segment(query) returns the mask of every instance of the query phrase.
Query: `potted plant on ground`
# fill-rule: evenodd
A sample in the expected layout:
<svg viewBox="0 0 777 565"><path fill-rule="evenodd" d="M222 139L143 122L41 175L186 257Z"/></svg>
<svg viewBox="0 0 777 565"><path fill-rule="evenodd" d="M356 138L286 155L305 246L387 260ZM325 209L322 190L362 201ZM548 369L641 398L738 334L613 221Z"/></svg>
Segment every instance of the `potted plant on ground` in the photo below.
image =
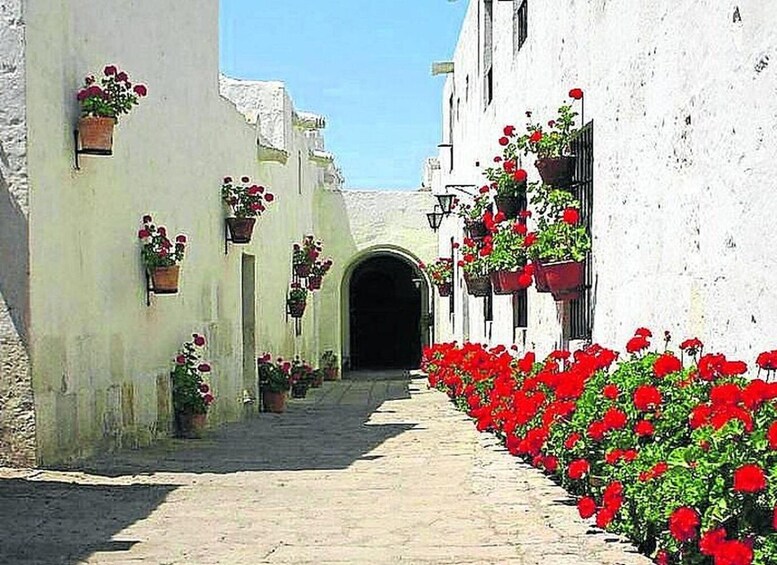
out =
<svg viewBox="0 0 777 565"><path fill-rule="evenodd" d="M171 373L172 387L172 396L175 419L176 436L180 437L191 438L201 437L205 425L208 409L214 400L210 387L202 375L211 372L210 365L202 361L199 354L200 348L205 347L205 338L198 334L193 334L191 342L185 342L175 360L175 367Z"/></svg>
<svg viewBox="0 0 777 565"><path fill-rule="evenodd" d="M483 216L486 211L490 209L488 194L489 190L489 186L485 186L480 189L480 193L475 197L472 204L462 203L457 199L454 200L457 215L464 220L465 231L471 239L479 239L489 234L483 221Z"/></svg>
<svg viewBox="0 0 777 565"><path fill-rule="evenodd" d="M301 318L304 314L306 308L306 304L308 291L298 282L293 282L290 285L287 301L287 308L289 315L293 318Z"/></svg>
<svg viewBox="0 0 777 565"><path fill-rule="evenodd" d="M534 242L535 234L527 234L527 226L520 221L506 221L496 225L491 237L491 251L486 257L489 266L490 276L494 294L510 294L529 287L532 281L533 266L526 264L528 247Z"/></svg>
<svg viewBox="0 0 777 565"><path fill-rule="evenodd" d="M332 267L333 261L330 259L323 261L316 259L311 268L307 281L307 289L313 291L320 290L323 279Z"/></svg>
<svg viewBox="0 0 777 565"><path fill-rule="evenodd" d="M490 243L491 236L485 236L483 245L479 246L472 238L465 238L461 249L462 257L457 264L462 268L467 289L468 294L475 296L482 297L489 295L491 291L491 283L489 275L489 265L487 257L491 252Z"/></svg>
<svg viewBox="0 0 777 565"><path fill-rule="evenodd" d="M275 413L281 413L285 411L286 397L290 388L292 383L290 377L291 363L280 358L273 362L272 357L269 353L266 353L258 359L258 370L263 402L263 407L265 411Z"/></svg>
<svg viewBox="0 0 777 565"><path fill-rule="evenodd" d="M274 195L266 191L265 187L252 184L249 177L243 176L240 185L230 177L224 177L221 192L223 201L231 208L233 216L226 218L227 225L231 235L231 242L238 244L245 244L250 242L256 220L266 209L266 203L274 202Z"/></svg>
<svg viewBox="0 0 777 565"><path fill-rule="evenodd" d="M339 364L337 355L331 350L326 350L321 357L321 363L324 373L324 379L328 381L334 381L339 379Z"/></svg>
<svg viewBox="0 0 777 565"><path fill-rule="evenodd" d="M494 201L498 211L503 213L507 219L516 219L520 211L526 209L527 172L519 166L516 154L517 147L515 143L510 143L510 137L514 137L515 127L506 125L503 131L504 135L498 142L503 146L503 155L494 157L495 166L488 167L485 172L486 177L491 181L490 188L495 191Z"/></svg>
<svg viewBox="0 0 777 565"><path fill-rule="evenodd" d="M150 215L145 215L142 220L144 225L137 234L142 243L141 257L144 265L152 281L154 292L158 294L173 294L178 292L179 264L183 259L187 237L182 234L177 235L174 243L167 238L167 229L163 226L156 226Z"/></svg>
<svg viewBox="0 0 777 565"><path fill-rule="evenodd" d="M98 154L110 154L112 150L112 141L113 129L119 115L127 113L139 102L139 98L147 96L147 86L140 84L132 85L126 72L120 70L114 65L107 65L104 70L99 86L94 76L86 77L83 85L76 96L82 114L77 125L81 151Z"/></svg>
<svg viewBox="0 0 777 565"><path fill-rule="evenodd" d="M294 274L301 278L307 278L310 274L312 268L319 256L322 250L321 242L315 240L314 236L308 235L303 239L302 244L294 244L292 261Z"/></svg>
<svg viewBox="0 0 777 565"><path fill-rule="evenodd" d="M452 291L453 271L453 262L451 258L440 257L432 263L427 265L421 261L418 265L430 278L433 284L437 287L440 297L449 297Z"/></svg>
<svg viewBox="0 0 777 565"><path fill-rule="evenodd" d="M546 127L538 123L528 122L526 129L526 133L509 142L510 146L514 145L516 150L521 150L527 155L531 153L537 156L535 165L544 183L557 188L568 187L571 183L574 172L575 158L570 152L571 141L579 131L575 126L575 118L578 114L572 108L572 104L563 104L559 107L557 117L548 121ZM583 96L582 90L575 88L568 93L573 100L580 100ZM527 118L531 119L531 112L526 112Z"/></svg>

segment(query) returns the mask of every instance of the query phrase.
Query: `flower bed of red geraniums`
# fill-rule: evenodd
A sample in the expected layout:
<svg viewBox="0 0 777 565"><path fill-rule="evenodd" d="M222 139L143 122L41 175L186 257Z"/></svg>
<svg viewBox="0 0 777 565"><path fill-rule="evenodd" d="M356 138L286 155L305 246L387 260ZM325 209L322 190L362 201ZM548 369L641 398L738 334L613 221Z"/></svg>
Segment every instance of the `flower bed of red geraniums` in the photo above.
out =
<svg viewBox="0 0 777 565"><path fill-rule="evenodd" d="M519 358L502 346L489 349L477 344L441 344L425 349L423 365L431 385L444 391L476 421L477 429L498 434L510 452L550 474L577 498L581 517L594 519L599 527L627 536L660 564L680 563L726 565L777 564L777 383L746 378L747 365L718 354L703 354L701 341L694 339L682 342L677 355L665 347L663 352L649 352L652 333L641 327L627 345L624 356L595 344L573 354L557 350L540 363L530 351ZM757 360L759 377L777 370L777 351L762 353Z"/></svg>

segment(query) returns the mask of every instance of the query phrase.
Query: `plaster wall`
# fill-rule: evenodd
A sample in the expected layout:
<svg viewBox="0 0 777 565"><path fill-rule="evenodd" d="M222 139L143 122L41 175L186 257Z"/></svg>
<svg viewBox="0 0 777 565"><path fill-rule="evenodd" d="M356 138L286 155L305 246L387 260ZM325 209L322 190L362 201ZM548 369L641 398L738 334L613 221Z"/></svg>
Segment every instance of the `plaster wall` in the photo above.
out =
<svg viewBox="0 0 777 565"><path fill-rule="evenodd" d="M621 348L636 327L644 325L658 332L669 329L676 340L698 335L711 351L721 350L753 363L756 352L774 348L772 320L777 316L777 295L772 278L777 259L769 250L775 229L774 198L768 188L777 171L774 148L777 142L777 16L765 1L745 0L735 2L697 1L556 0L528 3L528 39L516 53L513 37L514 2L494 2L494 99L489 105L484 102L483 0L471 0L454 58L456 74L448 76L443 93L443 132L450 131L449 101L453 94L453 171L447 148L440 152L442 175L434 191L449 183L484 184L482 171L499 151L497 141L505 124L523 126L525 109L532 110L535 117L551 116L573 86L585 90L585 121L594 120L594 208L593 217L594 315L593 340ZM478 299L470 299L470 317L459 316L448 328L447 337L510 343L513 339L512 312L503 298L495 297L494 323L483 323ZM530 292L526 344L545 352L564 343L564 310L548 296ZM460 238L460 226L448 219L440 232L439 251L446 256L451 235ZM532 179L537 178L532 162L523 162Z"/></svg>
<svg viewBox="0 0 777 565"><path fill-rule="evenodd" d="M34 462L35 440L35 424L28 345L29 323L29 277L28 217L29 213L29 190L27 181L25 87L25 19L21 0L10 0L0 4L0 465L30 465Z"/></svg>
<svg viewBox="0 0 777 565"><path fill-rule="evenodd" d="M204 356L213 366L211 381L217 399L208 415L210 425L244 417L243 392L256 399L255 370L244 363L241 277L242 253L256 257L256 349L282 355L317 356L317 334L312 330L296 338L285 316L285 297L289 279L291 246L313 227L313 193L323 183L324 169L309 160L306 132L287 127L283 141L289 156L287 164L259 161L257 123L291 122L291 102L284 89L279 89L283 108L258 106L247 113L219 95L217 1L131 3L113 2L110 11L98 0L58 3L27 1L27 95L31 257L31 339L38 434L38 461L44 464L120 447L143 445L171 431L169 373L176 350L196 331L209 339ZM112 157L81 157L81 170L73 170L73 129L79 113L73 96L85 75L99 72L110 62L126 70L133 81L148 84L149 96L116 126ZM177 296L152 296L152 306L145 305L145 283L136 234L144 213L149 213L173 234L185 233L189 239ZM224 210L220 197L221 178L247 175L278 196L258 223L251 245L224 247ZM315 324L315 311L303 324Z"/></svg>

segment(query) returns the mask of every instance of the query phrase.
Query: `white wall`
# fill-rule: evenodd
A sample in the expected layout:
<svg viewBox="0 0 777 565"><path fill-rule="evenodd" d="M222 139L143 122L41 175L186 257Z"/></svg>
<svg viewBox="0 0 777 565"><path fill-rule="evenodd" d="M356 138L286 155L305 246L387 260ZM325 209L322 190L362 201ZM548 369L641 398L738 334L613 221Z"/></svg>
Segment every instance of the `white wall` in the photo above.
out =
<svg viewBox="0 0 777 565"><path fill-rule="evenodd" d="M25 25L21 0L9 0L0 5L0 464L29 465L34 461L35 427L29 357L27 342L29 327L29 279L28 222L29 206L26 155L25 68L24 37Z"/></svg>
<svg viewBox="0 0 777 565"><path fill-rule="evenodd" d="M446 115L450 94L461 101L460 119L454 121L454 172L444 175L436 189L447 183L483 183L476 161L486 168L500 148L496 143L504 124L524 125L524 110L551 117L572 86L585 90L585 119L595 122L594 215L593 219L595 290L594 340L620 348L636 327L646 324L658 332L669 329L677 339L697 335L713 350L722 350L752 362L757 351L774 347L771 322L777 315L777 293L771 279L777 260L768 247L775 231L774 198L768 188L776 173L777 103L777 15L766 1L744 0L735 4L712 1L553 0L541 3L529 0L529 38L517 55L513 51L513 2L494 2L494 101L484 110L482 90L484 68L478 69L478 0L471 1L455 54L455 75L449 76L443 95L444 132L448 131ZM550 296L530 292L528 343L546 351L562 342L561 314ZM493 341L509 341L512 312L501 304L494 313ZM482 324L474 315L469 337L483 340ZM441 230L440 249L444 255L448 238L460 229ZM440 153L443 173L448 173L447 149ZM462 337L463 329L459 324L449 337ZM465 93L467 75L470 83L468 100ZM530 176L538 177L528 161Z"/></svg>

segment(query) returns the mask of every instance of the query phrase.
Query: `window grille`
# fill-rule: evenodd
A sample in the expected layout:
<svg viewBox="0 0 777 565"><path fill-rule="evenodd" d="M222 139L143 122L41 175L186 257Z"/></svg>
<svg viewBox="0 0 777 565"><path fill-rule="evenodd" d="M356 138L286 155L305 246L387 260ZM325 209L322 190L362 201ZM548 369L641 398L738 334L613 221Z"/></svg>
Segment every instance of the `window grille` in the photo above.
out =
<svg viewBox="0 0 777 565"><path fill-rule="evenodd" d="M575 173L573 187L573 193L580 202L580 221L590 235L592 230L594 171L594 133L593 120L582 128L571 144L571 149L576 158ZM569 313L569 339L576 340L590 340L592 336L593 306L591 291L593 279L591 253L585 258L584 282L580 298L571 301Z"/></svg>

